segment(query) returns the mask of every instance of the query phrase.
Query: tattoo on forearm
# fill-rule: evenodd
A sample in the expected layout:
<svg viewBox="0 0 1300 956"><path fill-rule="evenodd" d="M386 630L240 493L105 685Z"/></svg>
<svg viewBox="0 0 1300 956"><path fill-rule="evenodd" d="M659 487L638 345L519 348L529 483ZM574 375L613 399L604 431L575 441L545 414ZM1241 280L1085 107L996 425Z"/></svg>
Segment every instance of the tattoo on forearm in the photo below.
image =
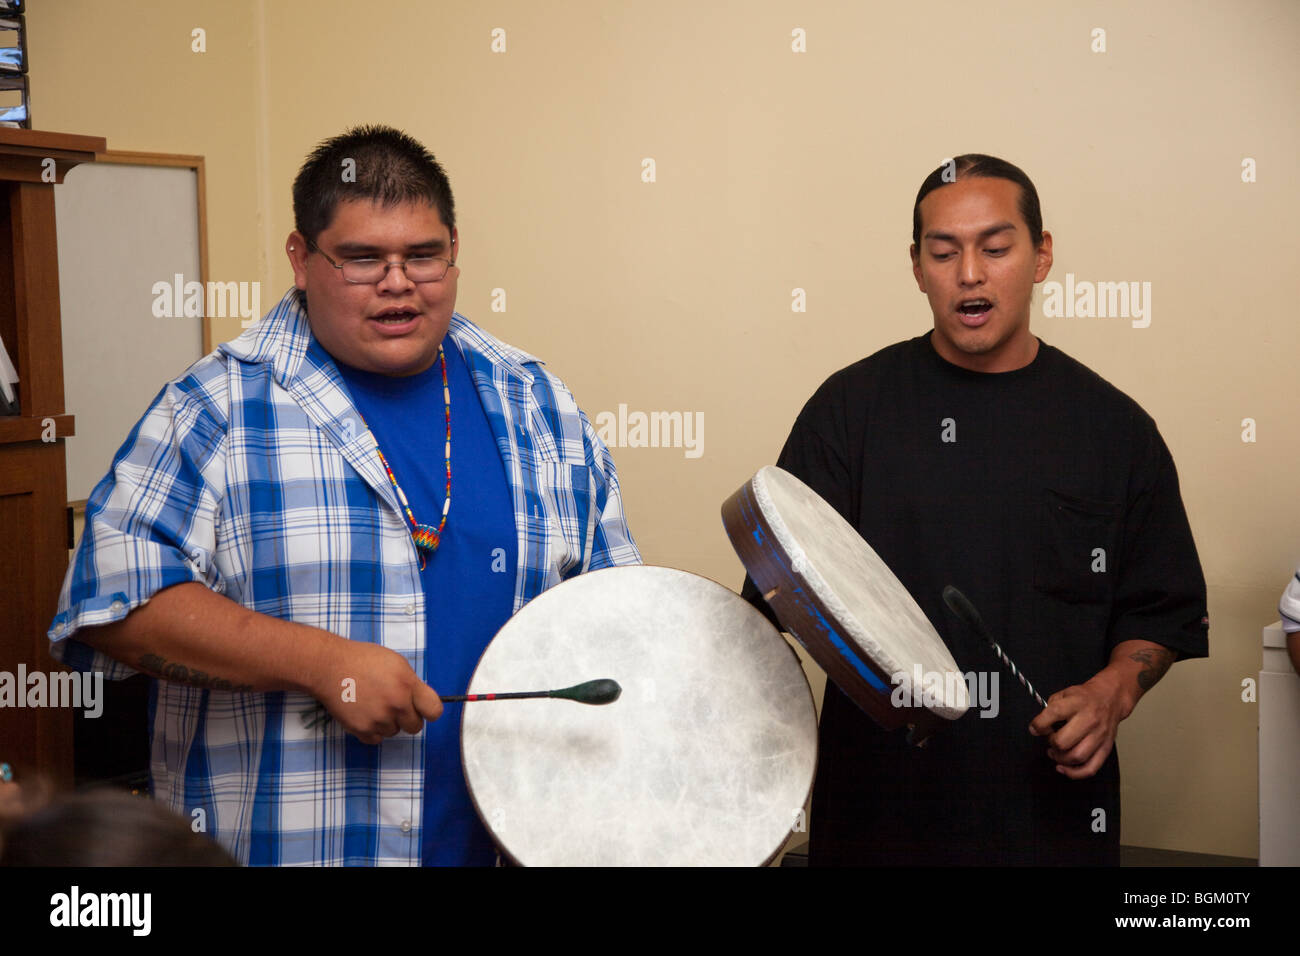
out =
<svg viewBox="0 0 1300 956"><path fill-rule="evenodd" d="M139 664L142 669L156 677L201 688L235 692L250 692L253 688L248 684L235 684L228 680L210 675L202 671L189 668L182 664L168 661L156 654L146 654L140 658Z"/></svg>
<svg viewBox="0 0 1300 956"><path fill-rule="evenodd" d="M1154 649L1142 649L1130 655L1130 659L1143 664L1143 669L1137 674L1137 680L1140 688L1145 692L1155 685L1164 675L1177 657L1177 653L1166 648L1156 648Z"/></svg>

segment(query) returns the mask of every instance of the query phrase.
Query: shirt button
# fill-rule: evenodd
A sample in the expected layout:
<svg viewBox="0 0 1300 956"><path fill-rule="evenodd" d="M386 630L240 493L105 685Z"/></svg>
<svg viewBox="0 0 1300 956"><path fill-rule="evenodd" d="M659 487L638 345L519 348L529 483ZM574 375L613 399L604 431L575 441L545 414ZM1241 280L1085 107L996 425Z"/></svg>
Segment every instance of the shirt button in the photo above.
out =
<svg viewBox="0 0 1300 956"><path fill-rule="evenodd" d="M413 615L417 612L414 604L408 604L404 609L405 613L409 616Z"/></svg>
<svg viewBox="0 0 1300 956"><path fill-rule="evenodd" d="M62 634L66 628L65 624L59 623L54 628L54 634Z"/></svg>
<svg viewBox="0 0 1300 956"><path fill-rule="evenodd" d="M115 611L121 610L124 606L123 602L116 600L110 604L110 610Z"/></svg>
<svg viewBox="0 0 1300 956"><path fill-rule="evenodd" d="M408 833L412 830L412 826L410 820L405 820L400 824L400 828L403 833Z"/></svg>

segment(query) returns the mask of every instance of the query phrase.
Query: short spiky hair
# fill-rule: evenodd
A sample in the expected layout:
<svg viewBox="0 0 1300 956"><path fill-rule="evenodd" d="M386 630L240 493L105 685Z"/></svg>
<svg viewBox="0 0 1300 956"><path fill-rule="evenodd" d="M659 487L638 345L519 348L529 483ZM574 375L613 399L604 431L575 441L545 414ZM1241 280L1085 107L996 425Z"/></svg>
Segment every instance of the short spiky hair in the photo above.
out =
<svg viewBox="0 0 1300 956"><path fill-rule="evenodd" d="M295 228L313 244L321 232L329 227L339 203L350 200L371 200L385 206L423 201L435 206L442 221L450 231L455 228L454 201L449 181L442 167L425 147L406 133L387 126L370 125L355 127L318 145L301 167L293 186Z"/></svg>
<svg viewBox="0 0 1300 956"><path fill-rule="evenodd" d="M947 161L930 173L923 182L916 198L913 214L913 245L919 245L921 226L920 203L930 192L958 180L970 178L1001 178L1015 183L1021 187L1019 210L1026 224L1035 247L1042 246L1042 217L1038 194L1031 180L1020 168L1002 159L982 154L964 154L951 160L952 168Z"/></svg>

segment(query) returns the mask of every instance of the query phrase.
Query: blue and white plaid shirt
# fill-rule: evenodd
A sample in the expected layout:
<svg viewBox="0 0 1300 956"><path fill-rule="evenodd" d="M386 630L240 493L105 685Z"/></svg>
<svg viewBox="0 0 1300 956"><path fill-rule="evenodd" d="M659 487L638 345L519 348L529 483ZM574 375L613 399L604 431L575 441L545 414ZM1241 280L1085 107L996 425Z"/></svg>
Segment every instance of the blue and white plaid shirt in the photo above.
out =
<svg viewBox="0 0 1300 956"><path fill-rule="evenodd" d="M120 679L136 672L72 638L79 628L118 621L164 587L195 580L255 611L394 649L424 674L426 611L416 550L403 512L334 362L311 335L302 295L293 289L261 322L200 361L162 389L88 499L83 537L73 558L50 630L51 652L70 666ZM308 730L299 716L316 702L302 693L227 693L158 680L151 764L156 797L186 818L197 820L240 861L252 864L420 864L424 735L399 734L374 747L363 745L333 722ZM533 357L504 344L456 313L447 334L462 350L502 455L519 537L514 611L551 586L582 572L641 561L625 522L614 462L566 387ZM440 442L441 421L428 423Z"/></svg>

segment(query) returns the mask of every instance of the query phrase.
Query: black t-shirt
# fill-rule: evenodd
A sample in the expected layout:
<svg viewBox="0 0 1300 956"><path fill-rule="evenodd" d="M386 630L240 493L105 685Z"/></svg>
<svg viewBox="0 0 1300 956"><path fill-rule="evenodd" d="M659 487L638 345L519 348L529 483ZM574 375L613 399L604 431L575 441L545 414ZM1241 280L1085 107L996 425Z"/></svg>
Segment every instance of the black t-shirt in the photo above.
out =
<svg viewBox="0 0 1300 956"><path fill-rule="evenodd" d="M1035 360L1022 369L993 375L954 367L934 352L928 333L879 352L831 376L802 409L777 464L806 482L856 527L911 593L947 644L962 672L998 675L997 713L976 701L967 715L937 732L923 748L910 747L902 734L883 731L832 684L827 687L811 827L813 864L1118 864L1119 767L1115 752L1092 779L1075 781L1056 773L1044 741L1026 730L1040 709L976 633L948 613L941 597L944 585L955 584L976 605L990 631L1043 697L1088 680L1106 665L1114 645L1133 638L1157 642L1192 658L1207 655L1205 586L1171 457L1151 418L1135 402L1067 355L1041 342ZM744 594L762 603L749 580Z"/></svg>

